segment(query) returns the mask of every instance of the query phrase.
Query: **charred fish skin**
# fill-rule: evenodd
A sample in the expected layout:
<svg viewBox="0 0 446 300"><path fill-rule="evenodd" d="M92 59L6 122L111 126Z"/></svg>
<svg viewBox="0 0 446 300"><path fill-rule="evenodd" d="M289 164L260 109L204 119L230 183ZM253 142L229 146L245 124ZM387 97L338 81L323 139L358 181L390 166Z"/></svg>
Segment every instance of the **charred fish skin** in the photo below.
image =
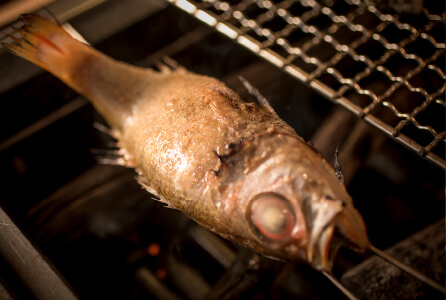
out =
<svg viewBox="0 0 446 300"><path fill-rule="evenodd" d="M272 110L242 101L238 95L216 79L187 72L158 72L129 65L112 59L73 38L59 26L37 15L24 15L22 19L26 25L16 30L23 38L13 37L13 43L2 43L9 51L46 69L89 100L113 128L120 145L126 154L125 163L138 171L140 183L169 206L180 210L203 226L230 240L244 245L273 258L305 261L320 270L330 270L332 261L331 239L335 230L345 237L360 252L370 247L362 217L354 208L350 197L330 166L281 119Z"/></svg>

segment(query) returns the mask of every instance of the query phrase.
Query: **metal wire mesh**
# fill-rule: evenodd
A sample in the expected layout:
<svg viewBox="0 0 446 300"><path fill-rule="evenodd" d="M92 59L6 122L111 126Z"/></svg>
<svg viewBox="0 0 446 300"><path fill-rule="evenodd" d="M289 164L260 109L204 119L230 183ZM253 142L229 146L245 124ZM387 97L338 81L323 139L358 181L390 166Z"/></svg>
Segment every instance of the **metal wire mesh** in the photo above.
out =
<svg viewBox="0 0 446 300"><path fill-rule="evenodd" d="M445 168L444 153L446 131L444 121L446 103L444 97L446 87L444 66L445 42L445 10L443 1L427 0L418 12L413 11L396 13L397 8L386 5L382 7L370 6L359 0L326 0L317 2L313 0L258 1L178 0L168 0L286 71L329 99L339 104L394 139L440 167Z"/></svg>

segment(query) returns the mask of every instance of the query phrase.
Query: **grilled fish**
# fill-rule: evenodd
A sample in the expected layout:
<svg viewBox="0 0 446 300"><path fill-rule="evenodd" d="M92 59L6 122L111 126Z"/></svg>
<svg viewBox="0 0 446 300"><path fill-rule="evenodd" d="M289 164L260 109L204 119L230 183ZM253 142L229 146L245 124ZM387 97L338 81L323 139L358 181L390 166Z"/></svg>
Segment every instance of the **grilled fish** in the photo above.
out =
<svg viewBox="0 0 446 300"><path fill-rule="evenodd" d="M134 66L114 60L72 37L60 26L40 16L27 14L20 17L26 25L14 29L21 37L9 35L13 42L1 44L12 53L22 57L50 72L89 100L110 125L121 149L122 157L118 160L121 164L135 168L140 182L148 191L172 208L178 209L204 227L227 239L253 249L271 258L306 262L319 270L330 270L340 240L360 252L368 249L370 244L362 217L353 206L352 200L331 166L266 104L245 103L238 95L216 79L192 73L183 69L162 72ZM332 239L336 235L343 239Z"/></svg>

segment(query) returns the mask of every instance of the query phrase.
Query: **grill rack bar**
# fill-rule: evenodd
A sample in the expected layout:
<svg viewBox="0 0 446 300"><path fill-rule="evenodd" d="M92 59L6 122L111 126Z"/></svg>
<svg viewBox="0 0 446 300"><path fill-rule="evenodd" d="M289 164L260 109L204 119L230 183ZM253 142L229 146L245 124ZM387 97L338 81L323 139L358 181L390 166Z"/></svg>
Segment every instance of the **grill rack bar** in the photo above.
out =
<svg viewBox="0 0 446 300"><path fill-rule="evenodd" d="M189 13L285 71L328 99L342 106L366 122L427 160L444 169L446 168L445 160L432 151L445 139L446 134L445 127L437 128L425 120L421 121L417 117L428 109L445 109L446 103L443 98L446 88L444 67L440 61L445 54L444 36L434 36L433 28L444 25L446 15L444 11L439 15L424 8L420 14L424 20L424 25L415 26L408 21L404 21L399 14L384 13L375 7L366 5L360 0L319 1L309 0L298 1L294 0L277 1L261 0L252 1L186 0L167 0L173 4ZM426 71L441 83L429 90L424 86L416 83L417 77L422 77ZM351 60L353 64L362 65L362 70L349 75L336 67L345 59ZM384 78L385 90L377 91L372 85L363 84L373 76ZM384 51L375 58L361 52L361 47L367 47L368 43L380 48ZM417 102L407 110L399 108L403 92ZM406 72L391 70L388 62L400 59L404 67L411 66ZM416 42L433 49L425 56L412 50ZM393 31L402 36L398 42L389 40L386 31ZM386 119L376 114L380 110L391 112L393 120ZM355 37L342 42L342 30ZM302 35L303 42L292 39L291 35L297 33ZM409 126L416 127L416 132L402 133ZM271 23L277 19L284 24L276 28ZM336 11L340 5L347 13L341 14ZM420 143L418 134L429 135ZM354 97L363 97L366 103L361 103ZM326 47L318 50L333 54L317 53L317 47ZM325 22L320 22L319 18L326 18ZM374 19L371 25L368 19Z"/></svg>

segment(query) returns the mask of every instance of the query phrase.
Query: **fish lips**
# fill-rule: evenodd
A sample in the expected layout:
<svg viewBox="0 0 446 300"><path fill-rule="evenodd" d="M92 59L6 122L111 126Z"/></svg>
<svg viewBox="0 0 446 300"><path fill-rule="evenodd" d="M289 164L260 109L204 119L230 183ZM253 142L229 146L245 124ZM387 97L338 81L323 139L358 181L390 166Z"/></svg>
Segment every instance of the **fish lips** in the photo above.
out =
<svg viewBox="0 0 446 300"><path fill-rule="evenodd" d="M312 212L309 227L311 231L307 251L307 259L314 268L318 270L325 270L330 271L332 267L334 258L342 243L359 252L363 252L370 247L370 243L362 217L356 209L340 200L324 199L311 204ZM334 241L333 237L335 233L338 238Z"/></svg>
<svg viewBox="0 0 446 300"><path fill-rule="evenodd" d="M311 217L310 224L311 231L309 237L309 242L307 248L307 259L314 268L318 270L331 270L334 256L339 248L332 244L332 238L337 225L338 219L344 208L342 201L324 199L311 204Z"/></svg>

